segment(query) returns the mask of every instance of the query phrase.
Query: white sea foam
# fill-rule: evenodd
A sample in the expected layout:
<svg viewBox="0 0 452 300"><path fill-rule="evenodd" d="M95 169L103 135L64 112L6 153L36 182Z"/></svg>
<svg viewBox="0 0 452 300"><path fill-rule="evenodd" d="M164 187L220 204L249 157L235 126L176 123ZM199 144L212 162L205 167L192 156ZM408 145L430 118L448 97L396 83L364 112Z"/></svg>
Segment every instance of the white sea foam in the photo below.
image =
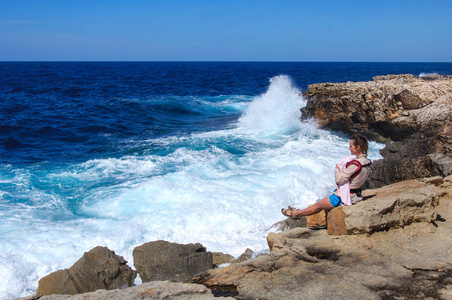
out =
<svg viewBox="0 0 452 300"><path fill-rule="evenodd" d="M270 79L270 85L266 93L255 98L239 121L239 128L251 131L253 133L264 133L268 134L284 132L300 129L301 125L299 121L300 114L299 109L305 105L305 100L301 97L301 93L292 83L290 77L284 75L280 75Z"/></svg>
<svg viewBox="0 0 452 300"><path fill-rule="evenodd" d="M98 245L106 246L125 258L133 268L132 249L142 243L160 239L180 243L200 242L210 251L220 251L237 256L249 248L255 251L265 251L267 234L274 223L284 219L279 210L290 205L304 207L329 194L334 187L333 171L335 162L348 153L348 140L342 136L318 129L312 124L299 122L299 109L306 103L287 76L279 76L272 79L268 92L255 98L234 128L180 137L171 137L142 142L171 148L166 155L150 154L117 158L91 160L78 165L47 169L43 166L39 176L31 170L10 170L12 175L6 181L17 188L28 203L9 211L2 207L2 214L14 213L1 224L0 263L4 266L0 272L3 279L0 283L0 299L8 299L33 293L37 287L38 279L56 270L70 267L83 253ZM379 144L371 143L370 156L372 160L378 157ZM236 107L240 108L244 103L241 98Z"/></svg>
<svg viewBox="0 0 452 300"><path fill-rule="evenodd" d="M420 77L435 75L439 75L438 73L434 72L423 72L419 74L419 78Z"/></svg>

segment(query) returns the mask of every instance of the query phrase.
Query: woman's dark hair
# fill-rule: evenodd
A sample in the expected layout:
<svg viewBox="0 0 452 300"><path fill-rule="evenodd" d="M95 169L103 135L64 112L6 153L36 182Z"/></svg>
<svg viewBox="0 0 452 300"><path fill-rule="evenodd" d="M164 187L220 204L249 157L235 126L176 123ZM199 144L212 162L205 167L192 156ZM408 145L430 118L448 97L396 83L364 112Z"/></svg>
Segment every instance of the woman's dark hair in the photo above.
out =
<svg viewBox="0 0 452 300"><path fill-rule="evenodd" d="M352 138L350 139L354 141L354 145L356 146L359 145L361 149L364 154L367 154L368 148L368 141L366 137L361 134L356 134L351 137Z"/></svg>

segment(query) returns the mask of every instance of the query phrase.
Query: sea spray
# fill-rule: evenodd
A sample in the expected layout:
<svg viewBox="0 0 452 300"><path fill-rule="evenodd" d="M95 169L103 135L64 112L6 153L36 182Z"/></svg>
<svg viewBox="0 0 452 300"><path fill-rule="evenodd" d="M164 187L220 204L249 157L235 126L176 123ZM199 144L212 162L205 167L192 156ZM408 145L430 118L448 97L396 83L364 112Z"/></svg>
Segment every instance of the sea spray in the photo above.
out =
<svg viewBox="0 0 452 300"><path fill-rule="evenodd" d="M307 104L301 95L301 91L294 86L290 77L286 75L280 75L270 79L270 85L267 91L262 95L255 98L239 121L239 128L257 133L267 134L293 132L301 127L299 120L300 116L299 109Z"/></svg>

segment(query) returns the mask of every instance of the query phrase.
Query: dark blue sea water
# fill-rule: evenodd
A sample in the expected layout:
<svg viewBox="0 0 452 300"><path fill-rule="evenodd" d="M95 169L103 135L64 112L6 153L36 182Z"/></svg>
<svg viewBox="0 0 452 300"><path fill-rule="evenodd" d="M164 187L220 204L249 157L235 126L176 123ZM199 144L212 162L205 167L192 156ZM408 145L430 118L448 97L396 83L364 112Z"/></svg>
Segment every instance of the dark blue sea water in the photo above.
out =
<svg viewBox="0 0 452 300"><path fill-rule="evenodd" d="M317 129L312 123L299 123L299 109L306 104L300 93L310 84L324 82L367 81L378 75L406 73L421 76L428 74L452 75L452 63L335 63L295 62L0 62L0 258L1 268L0 299L8 299L33 293L37 286L38 279L55 270L69 267L86 251L98 245L106 246L124 256L132 267L131 253L134 247L151 240L162 239L180 243L201 242L211 251L220 251L238 255L248 248L258 251L266 251L265 237L273 223L281 219L280 208L289 205L305 206L329 193L334 184L331 166L348 151L347 138L341 134ZM372 142L370 156L378 159L381 145Z"/></svg>
<svg viewBox="0 0 452 300"><path fill-rule="evenodd" d="M222 102L225 96L253 97L265 92L269 84L269 78L283 74L287 74L301 91L311 83L325 82L366 81L377 75L408 73L418 75L425 73L450 74L452 64L414 63L276 63L241 62L234 63L196 62L38 62L0 62L0 114L1 118L0 133L0 162L16 164L43 162L70 162L105 157L120 157L125 153L144 150L134 148L133 141L172 135L180 135L219 129L229 125L240 117L241 112L233 109L215 107L215 103ZM206 106L204 102L210 102L211 106Z"/></svg>

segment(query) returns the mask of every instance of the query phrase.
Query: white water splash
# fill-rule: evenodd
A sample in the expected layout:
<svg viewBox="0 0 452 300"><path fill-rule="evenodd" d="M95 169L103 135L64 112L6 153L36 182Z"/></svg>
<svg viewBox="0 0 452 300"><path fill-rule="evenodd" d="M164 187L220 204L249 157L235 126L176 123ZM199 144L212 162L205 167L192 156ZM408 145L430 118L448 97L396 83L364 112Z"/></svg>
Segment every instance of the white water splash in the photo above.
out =
<svg viewBox="0 0 452 300"><path fill-rule="evenodd" d="M262 95L255 98L239 121L239 128L258 134L268 134L292 132L300 129L301 125L300 120L300 108L305 106L306 102L301 95L301 91L294 87L291 78L283 74L272 78L271 77L269 89Z"/></svg>
<svg viewBox="0 0 452 300"><path fill-rule="evenodd" d="M419 74L419 77L422 77L434 75L439 75L438 73L434 72L423 72Z"/></svg>

